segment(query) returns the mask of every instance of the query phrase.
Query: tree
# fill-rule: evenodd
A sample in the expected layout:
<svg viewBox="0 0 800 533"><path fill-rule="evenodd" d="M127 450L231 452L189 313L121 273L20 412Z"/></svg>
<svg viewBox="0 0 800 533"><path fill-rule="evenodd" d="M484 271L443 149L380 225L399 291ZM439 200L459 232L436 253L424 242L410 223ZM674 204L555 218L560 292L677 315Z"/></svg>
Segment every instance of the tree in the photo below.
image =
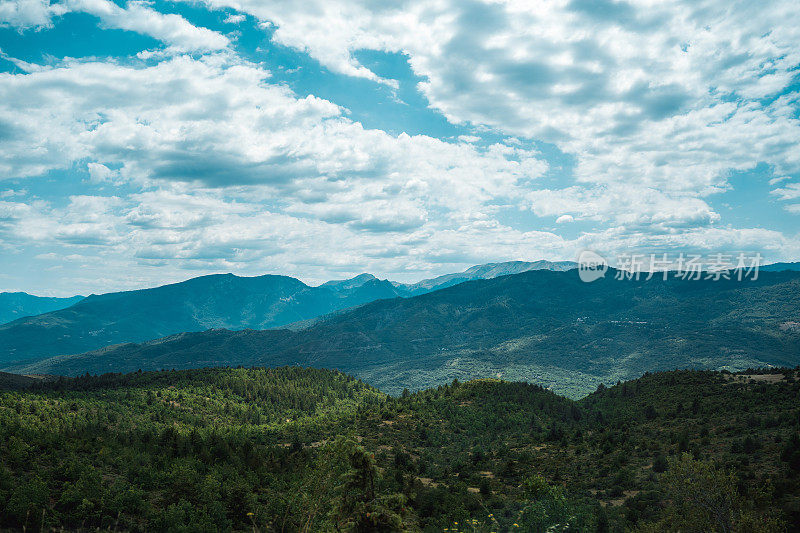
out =
<svg viewBox="0 0 800 533"><path fill-rule="evenodd" d="M735 472L719 468L709 461L699 461L684 453L681 457L671 460L667 472L659 479L667 504L663 518L658 522L643 526L640 530L644 532L655 531L667 531L732 533L781 531L781 525L779 521L770 517L758 516L752 510L745 508L745 503L738 493Z"/></svg>
<svg viewBox="0 0 800 533"><path fill-rule="evenodd" d="M570 527L568 523L571 513L564 491L563 487L556 485L549 485L541 475L533 475L523 481L523 491L526 502L520 515L520 525L527 531L535 532L554 531L560 531Z"/></svg>
<svg viewBox="0 0 800 533"><path fill-rule="evenodd" d="M377 491L379 476L373 455L367 452L363 447L349 440L345 444L344 450L349 468L342 477L338 490L338 496L334 511L337 530L357 533L405 531L402 515L404 511L405 498L402 494L379 495Z"/></svg>
<svg viewBox="0 0 800 533"><path fill-rule="evenodd" d="M663 454L658 454L654 460L652 470L657 473L662 473L666 471L668 467L668 462L666 458Z"/></svg>

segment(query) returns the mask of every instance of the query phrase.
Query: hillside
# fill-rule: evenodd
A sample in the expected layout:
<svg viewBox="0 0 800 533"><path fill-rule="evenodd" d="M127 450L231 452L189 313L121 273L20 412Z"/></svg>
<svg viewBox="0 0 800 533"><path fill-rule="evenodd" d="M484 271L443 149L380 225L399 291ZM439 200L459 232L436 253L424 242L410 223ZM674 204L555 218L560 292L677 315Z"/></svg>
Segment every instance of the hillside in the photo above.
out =
<svg viewBox="0 0 800 533"><path fill-rule="evenodd" d="M0 390L14 390L23 389L32 385L32 384L55 380L59 378L58 376L36 375L22 375L4 372L0 372Z"/></svg>
<svg viewBox="0 0 800 533"><path fill-rule="evenodd" d="M800 363L800 276L797 272L764 273L755 281L614 280L614 272L593 283L582 283L575 273L540 270L463 284L412 298L377 301L330 317L300 331L218 331L179 335L137 345L123 345L75 356L51 358L32 365L10 366L11 371L65 375L205 366L294 364L337 369L350 373L391 394L434 386L457 378L496 377L542 384L562 394L580 398L598 385L636 377L647 371L687 368L734 370L768 365L795 366Z"/></svg>
<svg viewBox="0 0 800 533"><path fill-rule="evenodd" d="M48 297L44 297L36 296L22 292L2 292L0 295L0 324L4 324L25 317L37 315L66 308L82 300L84 296L75 296L66 298Z"/></svg>
<svg viewBox="0 0 800 533"><path fill-rule="evenodd" d="M294 278L279 276L240 277L227 274L206 276L156 288L89 296L69 308L19 320L0 326L0 365L20 361L33 360L60 354L73 354L123 342L139 342L181 332L201 331L213 328L243 329L248 328L266 329L312 318L344 308L355 306L381 298L397 297L397 292L388 281L371 280L344 290L335 291L324 287L311 287Z"/></svg>
<svg viewBox="0 0 800 533"><path fill-rule="evenodd" d="M12 529L191 530L329 531L353 528L359 531L562 531L719 531L718 518L736 532L769 532L800 524L800 414L796 400L800 390L797 371L783 370L737 374L681 371L653 374L597 391L577 403L531 384L485 380L452 384L393 398L341 373L312 369L282 368L278 369L214 369L86 377L40 385L25 391L0 393L0 523ZM715 516L692 504L699 495L721 504Z"/></svg>
<svg viewBox="0 0 800 533"><path fill-rule="evenodd" d="M240 277L231 274L203 276L178 283L154 288L64 299L51 299L32 297L23 293L0 293L0 312L17 313L13 318L26 317L5 325L0 320L0 367L25 361L31 362L56 355L74 354L122 343L146 341L173 334L223 328L235 330L275 328L292 324L295 329L306 327L320 317L376 300L418 295L469 280L489 278L536 269L565 269L575 267L571 262L552 263L547 261L528 262L515 261L474 266L462 273L448 275L414 284L403 284L379 279L369 274L362 274L346 280L333 280L316 287L309 286L294 278L283 276ZM78 301L80 305L64 309ZM37 305L44 310L35 313Z"/></svg>

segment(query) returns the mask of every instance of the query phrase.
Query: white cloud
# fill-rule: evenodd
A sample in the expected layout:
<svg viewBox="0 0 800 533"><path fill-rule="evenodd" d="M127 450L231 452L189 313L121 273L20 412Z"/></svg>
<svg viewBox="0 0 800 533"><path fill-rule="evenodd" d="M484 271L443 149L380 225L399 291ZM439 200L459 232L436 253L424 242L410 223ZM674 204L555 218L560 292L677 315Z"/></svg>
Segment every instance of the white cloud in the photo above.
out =
<svg viewBox="0 0 800 533"><path fill-rule="evenodd" d="M329 69L353 76L374 78L353 56L360 49L406 53L413 71L425 80L418 86L433 107L455 123L485 125L504 132L556 143L560 149L577 157L576 177L580 182L604 186L626 183L684 196L702 197L723 188L731 171L752 169L759 163L768 163L779 173L800 173L798 93L782 94L795 77L800 58L800 13L793 0L762 2L649 2L637 5L620 2L565 1L542 3L512 0L501 2L414 1L392 6L363 1L311 1L306 3L210 0L212 7L234 7L278 26L273 38L278 43L306 51Z"/></svg>
<svg viewBox="0 0 800 533"><path fill-rule="evenodd" d="M794 201L800 199L800 183L796 182L786 184L784 187L773 190L771 194L778 196L779 200L784 201ZM784 205L784 209L790 213L800 214L800 203L789 203Z"/></svg>
<svg viewBox="0 0 800 533"><path fill-rule="evenodd" d="M227 18L223 21L228 24L239 24L245 20L246 20L246 16L242 14L231 14L226 17Z"/></svg>
<svg viewBox="0 0 800 533"><path fill-rule="evenodd" d="M101 243L110 251L145 261L183 261L187 268L199 264L256 269L268 257L290 266L296 261L331 266L358 263L366 266L389 262L402 271L402 258L414 257L412 263L426 269L431 258L450 256L466 258L495 257L491 250L531 251L528 233L513 231L492 220L497 205L525 198L525 184L536 179L548 168L534 149L498 144L483 148L462 142L447 142L425 136L393 135L352 122L340 107L316 97L299 97L284 86L270 84L267 70L223 55L199 58L175 57L152 66L73 61L25 74L0 74L0 118L8 133L0 152L0 176L33 177L84 161L92 183L143 190L102 208L82 207L103 214L96 220L78 220L74 212L45 205L16 205L1 240L16 245L90 246ZM339 253L314 243L338 243ZM390 249L397 258L386 259Z"/></svg>
<svg viewBox="0 0 800 533"><path fill-rule="evenodd" d="M785 187L776 189L771 192L780 198L780 200L794 200L800 198L800 183L788 183Z"/></svg>
<svg viewBox="0 0 800 533"><path fill-rule="evenodd" d="M95 183L99 183L111 181L119 175L118 171L109 169L108 167L99 163L91 162L87 164L90 180Z"/></svg>
<svg viewBox="0 0 800 533"><path fill-rule="evenodd" d="M574 217L571 215L567 214L559 216L556 220L556 223L559 224L565 223L569 223L574 221Z"/></svg>
<svg viewBox="0 0 800 533"><path fill-rule="evenodd" d="M30 28L39 28L52 26L52 17L62 15L66 10L65 6L59 3L53 4L46 0L0 0L0 27L11 27L20 30L24 30Z"/></svg>
<svg viewBox="0 0 800 533"><path fill-rule="evenodd" d="M85 12L97 16L104 26L132 31L153 37L183 51L210 51L224 49L229 43L227 37L217 32L204 28L195 26L179 15L171 14L164 14L149 7L146 2L138 1L129 1L124 9L109 0L68 0L68 4L72 10Z"/></svg>
<svg viewBox="0 0 800 533"><path fill-rule="evenodd" d="M150 36L167 44L176 51L214 51L226 48L229 43L228 37L209 29L195 26L179 15L162 13L151 8L149 3L144 1L129 1L124 8L109 0L67 0L62 3L52 4L47 0L0 0L0 26L9 26L20 30L52 26L52 18L70 12L84 12L98 17L102 25L108 28L128 30Z"/></svg>

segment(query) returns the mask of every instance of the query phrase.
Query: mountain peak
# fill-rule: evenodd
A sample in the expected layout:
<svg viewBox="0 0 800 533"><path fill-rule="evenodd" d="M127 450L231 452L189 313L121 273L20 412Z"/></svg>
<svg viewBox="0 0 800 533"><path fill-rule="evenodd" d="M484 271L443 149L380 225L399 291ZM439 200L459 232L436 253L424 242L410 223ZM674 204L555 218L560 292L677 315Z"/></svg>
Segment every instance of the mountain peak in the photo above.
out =
<svg viewBox="0 0 800 533"><path fill-rule="evenodd" d="M337 291L353 289L361 286L371 281L378 280L374 275L367 273L362 273L349 279L339 280L331 280L322 284L321 287L326 287Z"/></svg>
<svg viewBox="0 0 800 533"><path fill-rule="evenodd" d="M532 262L520 261L514 261L491 263L473 266L460 273L447 274L408 285L402 286L411 294L417 294L450 286L466 281L481 279L489 279L501 276L521 273L533 270L546 270L563 271L577 268L577 264L571 261L562 261L554 262L542 260Z"/></svg>

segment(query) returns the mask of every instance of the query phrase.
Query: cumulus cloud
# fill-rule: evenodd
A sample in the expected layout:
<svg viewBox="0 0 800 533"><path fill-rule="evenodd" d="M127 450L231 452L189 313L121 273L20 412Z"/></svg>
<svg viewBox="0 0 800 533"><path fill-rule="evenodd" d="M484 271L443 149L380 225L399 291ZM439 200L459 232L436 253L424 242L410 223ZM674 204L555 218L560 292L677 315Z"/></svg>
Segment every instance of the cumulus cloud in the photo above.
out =
<svg viewBox="0 0 800 533"><path fill-rule="evenodd" d="M731 227L714 209L713 195L731 188L728 179L734 172L769 167L773 194L790 213L798 213L800 102L795 85L800 55L800 13L790 0L757 4L742 2L591 2L576 0L545 2L412 1L389 5L365 1L313 0L306 2L209 0L203 5L234 11L224 22L238 25L252 15L277 43L310 55L331 72L397 86L358 61L360 50L402 53L421 82L417 87L431 108L467 132L448 140L367 129L336 103L313 96L302 97L272 80L267 67L242 60L227 37L139 1L120 6L107 0L68 0L64 5L32 0L0 0L0 24L21 30L48 27L65 9L91 13L102 27L127 29L160 39L168 48L117 61L71 60L46 66L16 61L24 73L0 74L0 178L34 178L58 169L84 169L97 192L73 197L65 207L26 196L4 197L0 205L0 245L10 249L42 244L78 258L102 252L108 265L140 264L179 269L224 269L243 273L302 272L314 280L357 269L416 277L483 261L522 258L572 259L575 249L590 248L616 253L638 250L757 250L787 259L800 252L797 239L769 229ZM528 217L554 217L566 232L573 220L588 229L574 240L507 221L523 209ZM534 147L541 141L552 144L574 163L561 176Z"/></svg>
<svg viewBox="0 0 800 533"><path fill-rule="evenodd" d="M454 123L486 125L510 134L554 142L565 152L577 155L576 177L579 181L602 185L622 181L699 197L722 189L731 171L752 169L759 163L767 163L780 174L800 172L798 93L783 93L795 77L800 58L800 13L791 0L755 4L750 2L653 2L645 3L564 1L532 4L528 2L411 2L390 6L366 2L313 1L305 3L210 0L213 7L234 7L276 25L274 41L306 51L332 70L354 76L373 77L355 58L355 52L364 49L406 53L413 71L425 80L418 85L432 106Z"/></svg>
<svg viewBox="0 0 800 533"><path fill-rule="evenodd" d="M52 4L47 0L0 0L0 27L11 27L20 30L25 30L31 28L39 28L52 26L52 17L61 15L67 11L65 4Z"/></svg>
<svg viewBox="0 0 800 533"><path fill-rule="evenodd" d="M173 14L164 14L149 7L148 3L141 1L129 1L124 9L109 0L68 0L68 4L71 10L84 12L97 16L106 27L132 31L153 37L166 43L181 51L211 51L225 48L229 43L227 37L217 32L204 28L195 26L179 15Z"/></svg>
<svg viewBox="0 0 800 533"><path fill-rule="evenodd" d="M487 241L486 253L500 241L513 241L518 253L526 246L527 235L516 231L500 239L506 228L491 221L496 204L509 204L525 197L526 185L548 169L537 150L515 143L480 146L465 142L449 142L422 135L393 134L364 128L333 103L312 96L299 97L283 85L271 84L268 70L226 55L197 57L179 56L149 66L73 60L25 74L0 74L0 117L8 133L0 153L0 175L10 178L33 177L84 162L91 183L137 189L143 192L122 197L112 208L86 207L104 215L96 221L77 220L71 211L43 205L19 215L7 227L4 241L86 246L101 242L144 261L177 260L230 265L272 256L286 249L311 264L314 260L344 264L356 258L369 265L392 248L399 256L427 256L434 245L440 251L457 246L440 242L441 235L463 239L480 232ZM339 256L309 243L319 241L349 243Z"/></svg>
<svg viewBox="0 0 800 533"><path fill-rule="evenodd" d="M61 3L51 4L49 0L0 0L0 26L9 26L20 30L53 26L52 18L70 12L82 12L98 17L104 27L131 31L150 36L167 44L176 51L212 51L226 48L230 42L227 37L217 32L193 25L180 15L162 13L151 8L149 2L139 1L129 1L124 8L109 0L67 0Z"/></svg>

